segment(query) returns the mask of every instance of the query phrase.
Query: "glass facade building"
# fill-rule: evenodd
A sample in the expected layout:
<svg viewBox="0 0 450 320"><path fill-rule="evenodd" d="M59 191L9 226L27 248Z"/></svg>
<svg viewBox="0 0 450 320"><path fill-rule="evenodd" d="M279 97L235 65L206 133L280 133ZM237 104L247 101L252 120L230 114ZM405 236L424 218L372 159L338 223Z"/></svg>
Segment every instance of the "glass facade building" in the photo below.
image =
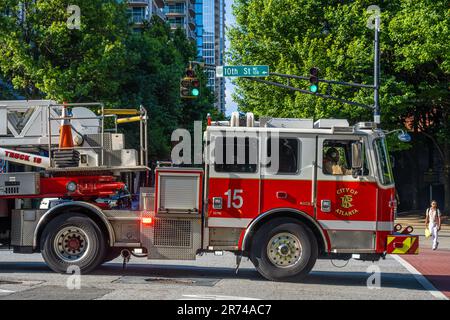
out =
<svg viewBox="0 0 450 320"><path fill-rule="evenodd" d="M172 29L180 28L186 31L186 36L190 39L195 40L196 38L195 30L196 26L195 15L195 0L165 0L166 5L164 9L164 12Z"/></svg>
<svg viewBox="0 0 450 320"><path fill-rule="evenodd" d="M197 49L197 60L205 62L209 67L224 65L225 37L225 0L128 0L130 16L135 25L137 31L145 20L149 20L153 15L157 15L169 23L172 29L180 28L184 30L188 38L196 41ZM215 96L215 106L220 112L225 112L225 82L224 78L215 78L215 68L206 68L207 78L207 87L213 91Z"/></svg>
<svg viewBox="0 0 450 320"><path fill-rule="evenodd" d="M165 4L165 0L127 0L128 6L128 12L136 30L138 30L143 25L144 21L149 21L152 16L157 16L164 21L166 18L164 14L163 9Z"/></svg>
<svg viewBox="0 0 450 320"><path fill-rule="evenodd" d="M204 62L210 66L218 66L223 65L224 61L225 41L225 5L224 0L197 0L195 5L196 23L196 35L198 60ZM216 101L216 107L220 112L225 112L225 82L224 78L215 78L215 69L211 68L207 69L207 77L208 79L207 86L214 92Z"/></svg>

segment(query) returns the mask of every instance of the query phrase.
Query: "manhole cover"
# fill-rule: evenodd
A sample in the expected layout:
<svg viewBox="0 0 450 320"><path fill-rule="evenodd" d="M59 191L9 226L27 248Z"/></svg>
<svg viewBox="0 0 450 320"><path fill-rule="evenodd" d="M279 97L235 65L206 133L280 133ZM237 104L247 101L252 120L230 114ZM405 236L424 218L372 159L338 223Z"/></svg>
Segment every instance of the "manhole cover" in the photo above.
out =
<svg viewBox="0 0 450 320"><path fill-rule="evenodd" d="M70 290L66 287L54 286L41 286L39 287L35 287L31 289L19 292L14 293L4 297L0 297L0 300L91 300L100 298L107 294L111 292L111 290L86 287L82 286L80 290Z"/></svg>
<svg viewBox="0 0 450 320"><path fill-rule="evenodd" d="M200 278L178 278L156 277L142 277L124 276L112 282L115 282L129 284L150 284L148 283L157 284L168 284L190 286L207 286L211 287L218 283L222 279Z"/></svg>

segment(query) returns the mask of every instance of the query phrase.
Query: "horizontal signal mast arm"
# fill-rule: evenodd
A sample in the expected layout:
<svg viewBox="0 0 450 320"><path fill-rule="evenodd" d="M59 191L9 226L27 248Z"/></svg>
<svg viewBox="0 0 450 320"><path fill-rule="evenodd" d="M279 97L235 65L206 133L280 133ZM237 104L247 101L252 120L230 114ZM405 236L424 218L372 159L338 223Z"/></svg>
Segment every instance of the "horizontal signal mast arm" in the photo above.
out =
<svg viewBox="0 0 450 320"><path fill-rule="evenodd" d="M342 103L344 103L355 106L373 110L374 108L373 106L367 105L360 103L352 101L347 100L340 98L324 94L318 93L319 92L314 93L307 90L302 89L294 87L287 85L281 84L277 82L248 77L244 77L244 79L246 79L266 84L271 85L285 89L313 95L323 98L338 101Z"/></svg>
<svg viewBox="0 0 450 320"><path fill-rule="evenodd" d="M342 81L330 80L322 79L318 79L319 83L320 82L331 84L335 84L348 86L361 88L365 88L374 89L374 85L371 85L363 84L346 82ZM270 76L276 76L286 78L296 79L305 80L309 80L310 78L309 77L293 75L284 74L272 72L269 73Z"/></svg>

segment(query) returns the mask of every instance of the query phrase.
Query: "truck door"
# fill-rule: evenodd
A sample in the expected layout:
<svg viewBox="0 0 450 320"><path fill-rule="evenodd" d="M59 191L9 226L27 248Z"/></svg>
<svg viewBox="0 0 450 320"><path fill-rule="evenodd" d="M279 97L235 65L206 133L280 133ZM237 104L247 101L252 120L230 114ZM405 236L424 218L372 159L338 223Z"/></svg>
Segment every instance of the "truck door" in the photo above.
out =
<svg viewBox="0 0 450 320"><path fill-rule="evenodd" d="M310 151L315 150L316 141L316 137L312 135L293 133L279 133L277 137L261 139L261 144L266 140L267 150L267 159L277 157L278 161L275 167L271 168L266 166L266 170L262 170L261 192L262 196L261 203L261 212L263 213L276 209L285 208L292 209L303 212L311 216L314 216L313 187L313 175L315 157L315 153ZM276 149L272 151L272 145ZM264 162L260 165L263 166Z"/></svg>
<svg viewBox="0 0 450 320"><path fill-rule="evenodd" d="M319 136L317 152L317 175L316 218L327 233L330 241L330 249L336 252L351 250L371 251L375 249L375 240L377 224L377 214L376 210L377 196L377 184L367 160L367 141L363 137L349 136ZM352 142L363 141L363 158L364 168L361 176L352 176L351 159Z"/></svg>
<svg viewBox="0 0 450 320"><path fill-rule="evenodd" d="M243 131L235 132L226 135L224 132L217 131L211 133L209 145L207 149L210 153L207 157L211 160L209 164L207 195L207 226L219 228L245 228L259 212L260 186L260 177L258 157L258 139L256 131L249 136Z"/></svg>

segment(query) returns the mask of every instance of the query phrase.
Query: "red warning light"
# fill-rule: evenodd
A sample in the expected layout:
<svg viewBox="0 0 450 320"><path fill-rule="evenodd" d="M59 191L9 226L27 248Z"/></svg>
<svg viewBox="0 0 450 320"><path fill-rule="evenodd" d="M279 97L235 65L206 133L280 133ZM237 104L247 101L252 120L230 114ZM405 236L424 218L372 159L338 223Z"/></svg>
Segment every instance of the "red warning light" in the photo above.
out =
<svg viewBox="0 0 450 320"><path fill-rule="evenodd" d="M147 225L151 225L153 223L153 219L150 217L143 217L142 220L142 224Z"/></svg>

